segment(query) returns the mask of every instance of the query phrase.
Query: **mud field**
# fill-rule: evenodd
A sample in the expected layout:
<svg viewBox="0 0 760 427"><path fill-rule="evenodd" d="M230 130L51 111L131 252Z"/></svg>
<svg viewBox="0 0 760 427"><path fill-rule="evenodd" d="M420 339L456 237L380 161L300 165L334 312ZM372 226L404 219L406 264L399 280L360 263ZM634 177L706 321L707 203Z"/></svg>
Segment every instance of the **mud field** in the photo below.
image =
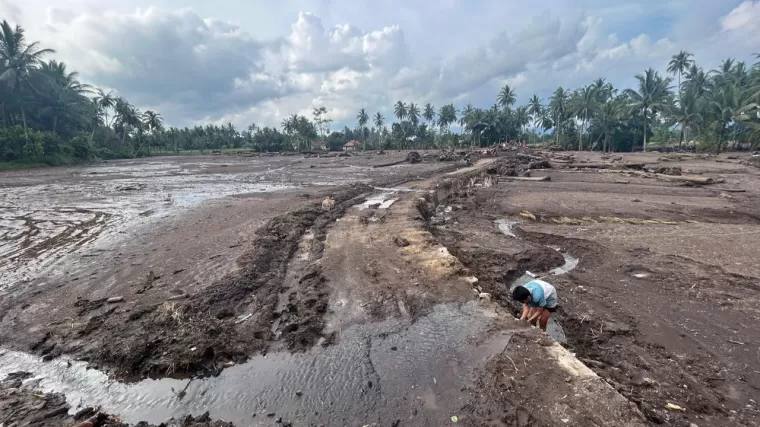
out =
<svg viewBox="0 0 760 427"><path fill-rule="evenodd" d="M524 172L541 157L507 161L491 170L501 181L490 187L461 193L450 199L445 220L436 227L435 236L481 280L482 288L507 308L511 306L507 288L503 286L525 270L542 271L559 261L551 252L555 249L578 257L579 266L567 274L547 279L557 286L562 307L557 317L566 332L567 348L642 412L650 425L696 426L759 426L760 372L760 317L757 312L760 295L760 196L760 170L743 158L660 155L656 153L624 156L618 160L596 154L555 153L549 156L551 169L542 167ZM680 168L680 176L714 177L713 185L693 185L647 172L665 168ZM513 373L511 362L492 365L493 375ZM521 180L528 173L532 178L550 177L551 181ZM526 388L518 382L513 386L520 396ZM560 399L565 392L543 391ZM570 154L575 156L570 161L554 162ZM612 170L599 168L599 164L614 165ZM668 409L668 402L683 409ZM491 383L502 390L507 385Z"/></svg>
<svg viewBox="0 0 760 427"><path fill-rule="evenodd" d="M0 173L0 272L0 378L10 375L0 386L2 425L118 425L172 421L170 425L203 425L381 426L500 425L513 426L751 426L759 423L760 384L757 301L760 290L758 252L760 172L746 157L726 158L648 154L613 157L596 154L506 152L471 157L474 165L423 155L423 163L403 163L406 153L335 158L273 157L184 157L114 162L82 168L58 168ZM508 289L529 279L528 270L556 284L562 307L545 335L515 319Z"/></svg>

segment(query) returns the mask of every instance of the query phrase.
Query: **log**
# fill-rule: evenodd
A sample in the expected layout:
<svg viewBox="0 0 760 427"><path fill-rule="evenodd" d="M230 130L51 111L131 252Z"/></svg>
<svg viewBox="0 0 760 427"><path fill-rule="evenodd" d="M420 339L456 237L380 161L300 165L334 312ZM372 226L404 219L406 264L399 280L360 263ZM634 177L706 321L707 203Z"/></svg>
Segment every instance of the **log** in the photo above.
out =
<svg viewBox="0 0 760 427"><path fill-rule="evenodd" d="M618 165L609 164L603 163L566 163L564 164L558 164L556 165L552 164L552 168L578 168L599 169L608 169Z"/></svg>
<svg viewBox="0 0 760 427"><path fill-rule="evenodd" d="M506 177L500 177L500 180L515 181L551 181L551 177L549 176L535 177L512 177L508 176Z"/></svg>
<svg viewBox="0 0 760 427"><path fill-rule="evenodd" d="M694 176L683 175L677 176L661 174L653 174L656 178L670 181L685 182L689 182L694 184L705 185L711 184L715 183L715 179L710 177Z"/></svg>
<svg viewBox="0 0 760 427"><path fill-rule="evenodd" d="M724 188L712 187L711 189L719 191L722 191L732 193L743 193L747 191L744 189L736 189Z"/></svg>
<svg viewBox="0 0 760 427"><path fill-rule="evenodd" d="M392 166L397 165L404 163L408 162L407 161L406 159L398 161L383 164L375 165L374 164L373 168L379 168Z"/></svg>
<svg viewBox="0 0 760 427"><path fill-rule="evenodd" d="M693 184L706 185L723 182L726 180L709 177L686 175L675 176L671 175L648 173L642 171L625 169L623 170L604 170L600 172L629 174L652 178L657 178L663 180L677 182L689 182Z"/></svg>

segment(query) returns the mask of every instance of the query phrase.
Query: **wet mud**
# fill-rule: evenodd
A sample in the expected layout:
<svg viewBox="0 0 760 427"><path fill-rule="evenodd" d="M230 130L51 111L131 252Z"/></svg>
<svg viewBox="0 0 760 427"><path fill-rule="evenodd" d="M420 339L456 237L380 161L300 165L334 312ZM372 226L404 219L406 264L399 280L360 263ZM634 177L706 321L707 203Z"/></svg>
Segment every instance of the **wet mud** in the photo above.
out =
<svg viewBox="0 0 760 427"><path fill-rule="evenodd" d="M755 304L760 297L757 270L744 254L758 247L749 238L759 231L756 216L760 179L756 169L716 163L714 159L687 160L682 168L689 173L710 175L726 180L721 186L745 190L734 197L710 188L632 177L616 182L606 173L578 168L532 170L531 176L550 176L551 181L501 181L492 186L476 188L451 201L453 208L445 223L437 226L434 235L469 268L484 290L494 294L494 300L516 313L520 309L507 299L508 280L525 270L535 271L557 265L550 252L559 249L578 258L577 268L564 275L545 278L558 288L561 309L554 316L567 334L567 348L641 412L649 425L694 426L752 426L760 422L758 407L760 372L754 367L758 355L758 318ZM554 425L537 417L536 402L522 397L535 393L548 393L545 399L561 401L565 394L556 395L517 374L511 361L504 358L489 363L489 376L481 377L482 402L471 409L487 424L498 420L505 425ZM498 176L518 174L528 162L513 158L491 172ZM664 162L653 155L640 155L627 161ZM550 368L533 358L541 375ZM590 418L580 425L601 425Z"/></svg>

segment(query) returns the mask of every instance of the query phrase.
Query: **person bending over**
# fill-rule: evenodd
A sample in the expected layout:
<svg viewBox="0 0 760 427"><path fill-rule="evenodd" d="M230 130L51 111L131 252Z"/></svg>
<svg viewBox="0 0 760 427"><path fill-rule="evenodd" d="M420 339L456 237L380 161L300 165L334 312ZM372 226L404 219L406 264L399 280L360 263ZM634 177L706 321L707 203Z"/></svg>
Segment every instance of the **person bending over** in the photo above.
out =
<svg viewBox="0 0 760 427"><path fill-rule="evenodd" d="M534 327L538 321L540 328L545 332L549 317L558 309L558 301L557 292L554 286L542 280L537 279L529 282L523 286L519 286L515 287L512 293L513 299L523 304L523 311L520 320L528 320Z"/></svg>

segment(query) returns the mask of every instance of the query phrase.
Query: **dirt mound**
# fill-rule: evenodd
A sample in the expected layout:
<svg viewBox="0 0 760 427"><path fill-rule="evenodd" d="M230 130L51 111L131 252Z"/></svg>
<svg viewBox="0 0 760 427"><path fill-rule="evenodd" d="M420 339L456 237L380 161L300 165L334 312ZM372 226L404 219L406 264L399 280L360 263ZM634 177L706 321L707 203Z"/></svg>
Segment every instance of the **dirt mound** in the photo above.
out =
<svg viewBox="0 0 760 427"><path fill-rule="evenodd" d="M422 161L422 156L417 152L413 151L409 153L408 152L406 159L409 163L414 164L421 163Z"/></svg>

